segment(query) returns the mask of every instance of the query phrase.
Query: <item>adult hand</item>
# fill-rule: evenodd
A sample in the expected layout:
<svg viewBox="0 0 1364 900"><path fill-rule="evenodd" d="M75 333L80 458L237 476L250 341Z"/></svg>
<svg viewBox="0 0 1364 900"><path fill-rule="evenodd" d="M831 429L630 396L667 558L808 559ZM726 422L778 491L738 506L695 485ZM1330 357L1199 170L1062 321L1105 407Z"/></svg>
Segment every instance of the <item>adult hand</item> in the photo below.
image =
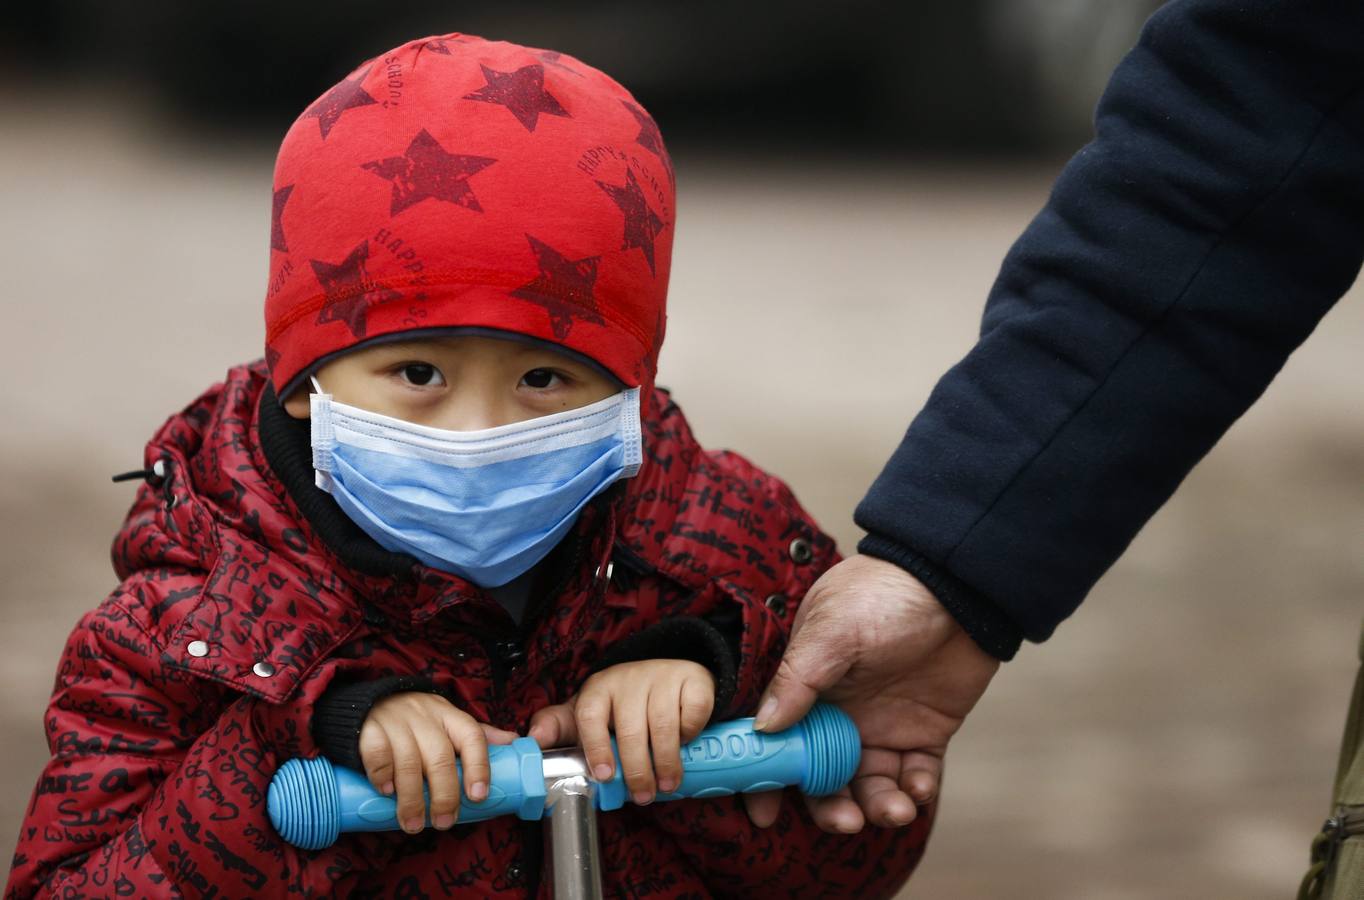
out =
<svg viewBox="0 0 1364 900"><path fill-rule="evenodd" d="M819 696L836 703L857 723L863 744L861 764L849 788L831 797L806 799L815 820L825 831L855 833L865 825L900 826L914 821L919 806L937 797L947 743L987 687L1000 662L980 649L922 583L898 566L872 557L855 555L834 566L811 587L795 619L791 641L760 705L755 727L765 731L785 730L805 715ZM744 795L751 820L762 828L771 825L779 813L781 792Z"/></svg>

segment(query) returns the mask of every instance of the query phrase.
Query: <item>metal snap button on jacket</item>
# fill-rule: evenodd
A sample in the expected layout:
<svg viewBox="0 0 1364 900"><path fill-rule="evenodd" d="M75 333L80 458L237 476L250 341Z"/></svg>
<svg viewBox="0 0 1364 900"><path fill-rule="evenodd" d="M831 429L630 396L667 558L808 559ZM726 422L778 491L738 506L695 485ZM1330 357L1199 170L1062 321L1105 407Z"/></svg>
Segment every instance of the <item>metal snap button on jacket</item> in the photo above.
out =
<svg viewBox="0 0 1364 900"><path fill-rule="evenodd" d="M276 671L275 666L267 661L258 661L252 666L252 673L259 677L266 678L271 677Z"/></svg>
<svg viewBox="0 0 1364 900"><path fill-rule="evenodd" d="M796 538L789 544L789 554L792 560L798 564L804 564L809 562L813 557L813 552L810 542L803 538Z"/></svg>
<svg viewBox="0 0 1364 900"><path fill-rule="evenodd" d="M201 658L208 655L209 649L207 642L200 640L194 640L189 643L186 648L187 653L192 657Z"/></svg>
<svg viewBox="0 0 1364 900"><path fill-rule="evenodd" d="M780 617L785 615L787 606L785 596L778 594L772 594L765 598L764 605Z"/></svg>

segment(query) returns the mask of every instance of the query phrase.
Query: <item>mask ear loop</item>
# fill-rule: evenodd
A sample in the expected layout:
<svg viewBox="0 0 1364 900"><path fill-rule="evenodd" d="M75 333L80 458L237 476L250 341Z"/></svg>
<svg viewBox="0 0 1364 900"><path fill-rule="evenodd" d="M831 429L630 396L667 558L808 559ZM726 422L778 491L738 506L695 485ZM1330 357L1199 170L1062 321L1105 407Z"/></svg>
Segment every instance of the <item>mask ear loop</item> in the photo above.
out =
<svg viewBox="0 0 1364 900"><path fill-rule="evenodd" d="M317 487L331 493L331 460L330 451L334 445L334 434L331 419L330 397L321 387L316 377L310 374L310 380L315 392L310 397L310 441L312 448L312 460L315 471L315 483Z"/></svg>

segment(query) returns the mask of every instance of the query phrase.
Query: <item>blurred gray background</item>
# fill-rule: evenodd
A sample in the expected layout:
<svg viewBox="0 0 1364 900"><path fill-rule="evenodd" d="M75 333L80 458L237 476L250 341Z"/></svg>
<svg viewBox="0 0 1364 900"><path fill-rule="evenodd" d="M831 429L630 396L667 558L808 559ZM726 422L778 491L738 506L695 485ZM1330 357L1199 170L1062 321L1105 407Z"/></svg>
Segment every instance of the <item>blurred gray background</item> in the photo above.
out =
<svg viewBox="0 0 1364 900"><path fill-rule="evenodd" d="M677 161L680 216L662 372L707 445L734 447L783 477L848 552L857 542L850 513L939 375L971 345L984 298L1007 247L1040 206L1065 157L1081 144L1104 80L1156 3L1133 0L958 0L952 3L525 3L514 8L447 4L54 2L9 9L0 36L0 290L7 320L0 371L0 857L6 860L45 753L40 720L66 631L114 586L107 546L134 491L107 475L141 465L141 445L164 418L261 346L273 147L295 114L357 61L412 36L458 30L563 50L616 75L655 113ZM1308 840L1324 819L1364 598L1364 309L1358 289L1346 298L1054 639L1007 664L951 748L940 818L927 857L904 893L910 898L1267 898L1288 896L1306 864Z"/></svg>

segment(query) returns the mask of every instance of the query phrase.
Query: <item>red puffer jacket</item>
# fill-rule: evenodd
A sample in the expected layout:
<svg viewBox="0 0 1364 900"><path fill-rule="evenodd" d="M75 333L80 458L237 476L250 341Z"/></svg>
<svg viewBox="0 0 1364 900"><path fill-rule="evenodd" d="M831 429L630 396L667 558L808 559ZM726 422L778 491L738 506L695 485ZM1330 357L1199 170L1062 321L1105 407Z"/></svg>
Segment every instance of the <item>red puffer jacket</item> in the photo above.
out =
<svg viewBox="0 0 1364 900"><path fill-rule="evenodd" d="M164 472L143 487L113 547L120 587L75 627L61 659L45 727L52 756L35 789L14 859L6 896L251 897L520 897L549 894L537 870L540 830L511 818L420 834L344 835L332 848L308 853L283 844L267 820L264 793L281 761L318 752L308 731L311 708L333 679L412 674L429 679L477 719L522 731L535 709L568 699L608 646L668 616L734 613L743 621L737 687L728 715L750 712L777 663L801 596L837 555L785 486L734 454L702 451L680 412L661 391L646 406L646 461L638 477L586 510L573 536L575 550L557 591L518 642L504 640L511 619L467 581L416 565L406 574L369 574L342 563L265 458L260 427L262 402L275 403L261 365L238 368L165 425L147 446L146 462ZM623 809L600 817L601 859L608 895L673 897L888 896L904 881L922 853L931 815L904 829L838 837L815 829L800 803L789 799L775 827L754 829L733 797Z"/></svg>

